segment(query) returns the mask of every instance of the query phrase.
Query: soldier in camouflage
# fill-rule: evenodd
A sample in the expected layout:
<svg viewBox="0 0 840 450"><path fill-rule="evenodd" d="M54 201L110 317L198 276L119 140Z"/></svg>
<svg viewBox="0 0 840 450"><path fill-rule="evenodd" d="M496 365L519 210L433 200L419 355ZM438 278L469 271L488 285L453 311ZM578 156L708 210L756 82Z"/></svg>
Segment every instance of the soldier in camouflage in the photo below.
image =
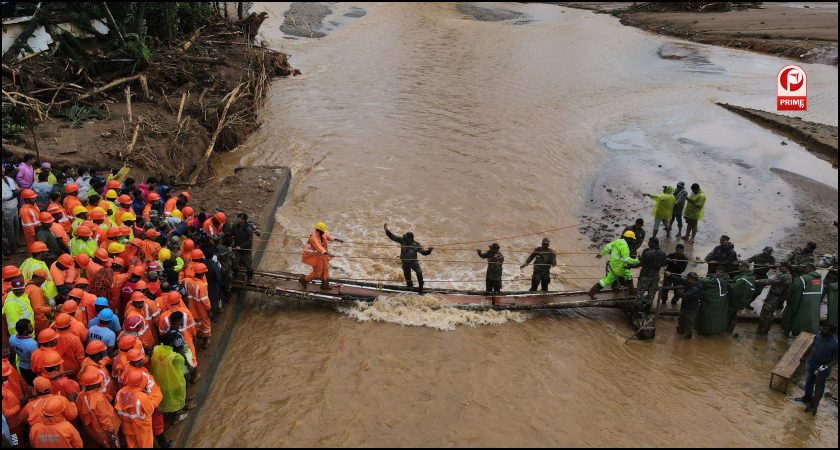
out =
<svg viewBox="0 0 840 450"><path fill-rule="evenodd" d="M746 261L754 264L753 271L756 279L765 279L768 277L768 273L771 267L775 265L776 261L774 257L772 256L773 248L769 246L765 246L761 253L749 257ZM754 290L752 298L754 300L762 293L763 289L757 289Z"/></svg>
<svg viewBox="0 0 840 450"><path fill-rule="evenodd" d="M660 274L660 269L667 264L665 253L659 247L659 241L657 237L653 237L648 240L648 248L643 251L640 259L641 267L636 295L636 300L634 306L635 311L649 312L656 294L659 288Z"/></svg>
<svg viewBox="0 0 840 450"><path fill-rule="evenodd" d="M756 333L759 335L767 335L772 325L773 319L775 312L782 309L788 298L793 280L789 263L783 262L780 266L780 273L766 280L761 280L761 285L765 284L770 285L770 289L764 301L760 315L758 327ZM759 285L759 279L755 283Z"/></svg>
<svg viewBox="0 0 840 450"><path fill-rule="evenodd" d="M810 263L814 263L814 252L817 246L814 242L808 242L804 248L797 248L788 256L787 261L791 267L791 272L793 276L799 276L807 273L806 264Z"/></svg>

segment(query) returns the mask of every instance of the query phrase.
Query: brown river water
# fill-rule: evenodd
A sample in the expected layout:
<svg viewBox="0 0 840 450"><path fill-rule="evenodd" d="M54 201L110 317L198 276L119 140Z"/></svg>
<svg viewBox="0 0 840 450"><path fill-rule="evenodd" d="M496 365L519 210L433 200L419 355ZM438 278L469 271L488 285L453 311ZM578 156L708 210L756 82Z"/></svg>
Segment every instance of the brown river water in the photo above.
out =
<svg viewBox="0 0 840 450"><path fill-rule="evenodd" d="M288 164L295 174L287 203L280 209L261 269L305 271L298 254L314 221L325 220L333 234L362 245L335 244L332 276L400 281L398 250L383 236L383 222L399 233L412 229L421 243L437 247L422 265L430 287L483 287L484 267L474 252L498 238L506 258L506 289L527 289L518 266L544 235L501 239L561 227L546 235L560 254L552 289L586 289L601 276L603 267L577 225L606 186L627 196L629 209L650 206L638 195L681 180L701 183L711 200L693 253L703 257L725 231L743 254L780 241L791 224L791 189L768 170L777 166L837 187L837 171L793 143L781 147L779 137L715 106L715 100L773 111L775 75L785 60L741 51L686 43L621 26L613 17L548 5L497 4L499 8L524 13L519 20L480 22L458 11L455 4L357 4L368 13L360 18L344 17L351 5L331 4L327 38L288 39L278 30L289 3L255 4L253 9L269 11L262 38L289 53L304 76L275 82L267 100L263 126L241 149L224 157L225 165ZM189 446L830 446L837 444L837 407L826 400L818 417L803 414L798 403L768 388L769 372L789 345L779 334L755 339L751 324L739 324L738 335L682 340L674 336L675 322L661 319L655 341L623 343L633 332L617 311L596 310L539 315L427 311L411 295L399 303L363 309L283 308L252 297L239 319L220 369L192 432ZM810 82L808 120L837 125L837 67L806 64ZM657 52L688 55L680 60L662 59ZM636 213L648 219L649 207Z"/></svg>

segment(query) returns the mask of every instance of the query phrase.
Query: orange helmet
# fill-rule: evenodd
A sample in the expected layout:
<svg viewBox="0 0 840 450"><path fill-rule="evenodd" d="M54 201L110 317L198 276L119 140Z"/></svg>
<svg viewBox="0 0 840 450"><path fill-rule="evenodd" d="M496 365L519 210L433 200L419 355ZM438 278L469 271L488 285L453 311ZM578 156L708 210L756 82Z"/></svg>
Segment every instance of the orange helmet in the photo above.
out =
<svg viewBox="0 0 840 450"><path fill-rule="evenodd" d="M195 248L195 244L193 240L191 239L185 239L182 248L182 253L186 255L186 254L190 254Z"/></svg>
<svg viewBox="0 0 840 450"><path fill-rule="evenodd" d="M106 237L109 239L115 238L119 238L122 235L120 229L117 227L110 227L106 233Z"/></svg>
<svg viewBox="0 0 840 450"><path fill-rule="evenodd" d="M107 350L107 345L100 340L91 340L87 345L85 349L85 353L89 355L93 355L98 354Z"/></svg>
<svg viewBox="0 0 840 450"><path fill-rule="evenodd" d="M84 291L80 288L72 288L68 294L68 298L73 298L81 300L81 299L84 295Z"/></svg>
<svg viewBox="0 0 840 450"><path fill-rule="evenodd" d="M130 244L140 249L143 247L143 241L138 238L134 238L131 242Z"/></svg>
<svg viewBox="0 0 840 450"><path fill-rule="evenodd" d="M187 202L191 201L191 196L188 192L184 191L180 194L183 195L187 201Z"/></svg>
<svg viewBox="0 0 840 450"><path fill-rule="evenodd" d="M151 228L145 231L145 237L148 239L155 239L160 236L160 233L156 230L153 228Z"/></svg>
<svg viewBox="0 0 840 450"><path fill-rule="evenodd" d="M38 333L37 340L37 344L43 344L54 341L59 337L56 331L51 328L45 328Z"/></svg>
<svg viewBox="0 0 840 450"><path fill-rule="evenodd" d="M191 207L187 206L183 208L182 213L183 218L185 219L194 215L194 209Z"/></svg>
<svg viewBox="0 0 840 450"><path fill-rule="evenodd" d="M29 246L29 250L30 254L35 254L45 252L49 251L46 245L46 244L40 241L35 241Z"/></svg>
<svg viewBox="0 0 840 450"><path fill-rule="evenodd" d="M141 279L135 284L135 288L133 288L137 291L140 291L148 288L148 287L147 283L143 280Z"/></svg>
<svg viewBox="0 0 840 450"><path fill-rule="evenodd" d="M41 212L39 215L39 220L41 223L48 224L53 223L55 220L52 215L48 212Z"/></svg>
<svg viewBox="0 0 840 450"><path fill-rule="evenodd" d="M59 415L63 413L68 403L67 399L61 396L51 396L46 400L42 414L46 417L54 417Z"/></svg>
<svg viewBox="0 0 840 450"><path fill-rule="evenodd" d="M198 263L194 265L194 273L198 275L199 274L203 274L207 272L208 270L206 265L202 263Z"/></svg>
<svg viewBox="0 0 840 450"><path fill-rule="evenodd" d="M102 376L99 370L91 369L93 370L85 370L81 375L79 379L79 384L83 386L90 386L102 383Z"/></svg>
<svg viewBox="0 0 840 450"><path fill-rule="evenodd" d="M56 204L50 204L50 205L46 211L50 214L64 214L64 211L62 207Z"/></svg>
<svg viewBox="0 0 840 450"><path fill-rule="evenodd" d="M153 202L161 200L160 199L160 195L156 193L152 192L150 193L149 193L146 199L149 203Z"/></svg>
<svg viewBox="0 0 840 450"><path fill-rule="evenodd" d="M221 223L225 223L226 219L226 215L222 212L216 212L213 217L219 222Z"/></svg>
<svg viewBox="0 0 840 450"><path fill-rule="evenodd" d="M79 191L79 187L76 183L72 183L65 186L65 193L67 194L78 193Z"/></svg>
<svg viewBox="0 0 840 450"><path fill-rule="evenodd" d="M64 329L70 326L72 321L71 316L67 313L62 312L57 315L54 322L55 327L60 329Z"/></svg>
<svg viewBox="0 0 840 450"><path fill-rule="evenodd" d="M127 195L123 194L118 197L118 203L123 204L131 204L132 202L131 198Z"/></svg>
<svg viewBox="0 0 840 450"><path fill-rule="evenodd" d="M127 351L135 346L136 342L136 336L129 334L123 334L118 340L118 348L123 351Z"/></svg>
<svg viewBox="0 0 840 450"><path fill-rule="evenodd" d="M49 279L49 275L47 271L42 268L38 268L40 269L36 269L33 273L33 278L36 277L40 277L44 279L45 280Z"/></svg>
<svg viewBox="0 0 840 450"><path fill-rule="evenodd" d="M57 352L52 350L49 350L45 352L43 363L44 361L44 367L52 367L57 366L63 364L63 359L61 355Z"/></svg>
<svg viewBox="0 0 840 450"><path fill-rule="evenodd" d="M122 187L120 181L119 181L115 179L112 179L107 181L106 185L106 189L113 189L117 190L121 188Z"/></svg>
<svg viewBox="0 0 840 450"><path fill-rule="evenodd" d="M61 311L64 313L70 314L74 314L77 312L78 308L78 303L74 300L66 300L61 306Z"/></svg>
<svg viewBox="0 0 840 450"><path fill-rule="evenodd" d="M104 210L98 207L95 207L90 213L89 219L93 220L104 220L106 217Z"/></svg>
<svg viewBox="0 0 840 450"><path fill-rule="evenodd" d="M145 268L141 265L137 264L139 265L132 266L131 271L132 274L138 276L143 276L145 273Z"/></svg>
<svg viewBox="0 0 840 450"><path fill-rule="evenodd" d="M136 348L133 348L127 352L127 358L129 362L143 361L144 357L144 353Z"/></svg>
<svg viewBox="0 0 840 450"><path fill-rule="evenodd" d="M125 267L125 262L123 258L119 257L115 257L114 259L113 257L112 265L117 265L123 267Z"/></svg>
<svg viewBox="0 0 840 450"><path fill-rule="evenodd" d="M142 281L142 279L140 283L139 281L135 287L136 290L131 294L130 299L131 302L138 301L144 301L147 297L141 292L139 292L138 286ZM143 288L147 288L147 285L146 287Z"/></svg>
<svg viewBox="0 0 840 450"><path fill-rule="evenodd" d="M97 248L94 254L94 257L102 261L107 260L108 258L108 254L107 250L104 249L100 247L101 248Z"/></svg>
<svg viewBox="0 0 840 450"><path fill-rule="evenodd" d="M25 189L21 191L21 198L24 199L33 199L37 198L37 192L36 194L34 190L29 189Z"/></svg>
<svg viewBox="0 0 840 450"><path fill-rule="evenodd" d="M80 225L77 229L75 235L79 237L91 237L92 235L92 231L88 226L84 225Z"/></svg>
<svg viewBox="0 0 840 450"><path fill-rule="evenodd" d="M73 266L73 261L74 263L73 257L69 254L64 254L60 255L57 261L59 263L66 268L69 268Z"/></svg>
<svg viewBox="0 0 840 450"><path fill-rule="evenodd" d="M146 384L146 379L143 372L144 371L136 370L129 371L124 384L125 387L144 387Z"/></svg>
<svg viewBox="0 0 840 450"><path fill-rule="evenodd" d="M13 265L7 265L2 267L2 280L6 280L22 276L18 267Z"/></svg>
<svg viewBox="0 0 840 450"><path fill-rule="evenodd" d="M179 292L175 291L170 291L167 296L167 304L171 306L175 306L179 304L181 301L181 295Z"/></svg>
<svg viewBox="0 0 840 450"><path fill-rule="evenodd" d="M37 376L33 381L33 386L36 394L42 394L49 393L51 390L52 383L47 377Z"/></svg>
<svg viewBox="0 0 840 450"><path fill-rule="evenodd" d="M123 225L119 226L119 228L121 235L122 236L129 236L131 235L131 231L130 227Z"/></svg>
<svg viewBox="0 0 840 450"><path fill-rule="evenodd" d="M205 255L201 249L196 249L191 252L191 259L194 260L201 260L205 259Z"/></svg>
<svg viewBox="0 0 840 450"><path fill-rule="evenodd" d="M89 280L88 280L84 278L77 278L75 281L75 286L89 286Z"/></svg>
<svg viewBox="0 0 840 450"><path fill-rule="evenodd" d="M85 253L80 253L76 255L75 260L79 266L85 268L89 265L90 261L90 257Z"/></svg>

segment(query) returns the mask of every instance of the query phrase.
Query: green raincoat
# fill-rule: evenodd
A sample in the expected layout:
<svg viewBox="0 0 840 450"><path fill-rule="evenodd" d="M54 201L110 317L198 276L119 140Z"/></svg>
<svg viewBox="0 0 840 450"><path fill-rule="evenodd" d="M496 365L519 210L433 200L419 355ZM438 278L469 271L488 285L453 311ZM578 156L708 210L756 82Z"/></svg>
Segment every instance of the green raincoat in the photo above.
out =
<svg viewBox="0 0 840 450"><path fill-rule="evenodd" d="M712 276L699 280L702 295L699 309L697 317L696 327L699 333L705 335L713 335L727 330L729 322L728 297L728 289L727 277L719 278Z"/></svg>
<svg viewBox="0 0 840 450"><path fill-rule="evenodd" d="M704 218L704 209L706 201L706 196L701 188L697 194L690 194L687 199L697 202L697 206L687 201L685 206L684 215L685 218L699 221Z"/></svg>
<svg viewBox="0 0 840 450"><path fill-rule="evenodd" d="M820 317L821 277L819 272L815 271L803 275L794 277L790 297L783 312L781 327L784 333L790 332L795 336L799 335L803 330L815 334L819 332L820 326Z"/></svg>
<svg viewBox="0 0 840 450"><path fill-rule="evenodd" d="M175 412L181 410L185 405L186 393L186 382L184 374L186 371L184 357L172 349L172 347L161 344L154 347L150 365L150 372L159 384L162 392L163 398L159 406L159 410L164 413Z"/></svg>
<svg viewBox="0 0 840 450"><path fill-rule="evenodd" d="M673 195L674 189L672 186L667 186L664 193L653 195L650 196L655 202L652 212L653 216L662 220L670 221L673 216L673 209L676 202L675 196Z"/></svg>

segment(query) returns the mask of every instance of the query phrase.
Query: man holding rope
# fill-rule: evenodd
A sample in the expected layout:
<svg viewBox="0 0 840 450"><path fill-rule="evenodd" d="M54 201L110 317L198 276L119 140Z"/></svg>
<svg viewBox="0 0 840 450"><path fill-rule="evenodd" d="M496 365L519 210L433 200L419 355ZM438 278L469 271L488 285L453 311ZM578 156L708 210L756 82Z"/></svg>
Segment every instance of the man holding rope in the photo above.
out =
<svg viewBox="0 0 840 450"><path fill-rule="evenodd" d="M433 247L424 250L422 246L414 240L414 236L412 232L407 232L401 237L397 236L390 231L386 222L384 229L388 237L393 241L401 244L400 258L402 263L402 267L407 287L412 288L413 284L410 271L414 271L418 280L418 295L424 295L423 289L424 283L421 269L417 255L420 254L427 256L432 253Z"/></svg>

